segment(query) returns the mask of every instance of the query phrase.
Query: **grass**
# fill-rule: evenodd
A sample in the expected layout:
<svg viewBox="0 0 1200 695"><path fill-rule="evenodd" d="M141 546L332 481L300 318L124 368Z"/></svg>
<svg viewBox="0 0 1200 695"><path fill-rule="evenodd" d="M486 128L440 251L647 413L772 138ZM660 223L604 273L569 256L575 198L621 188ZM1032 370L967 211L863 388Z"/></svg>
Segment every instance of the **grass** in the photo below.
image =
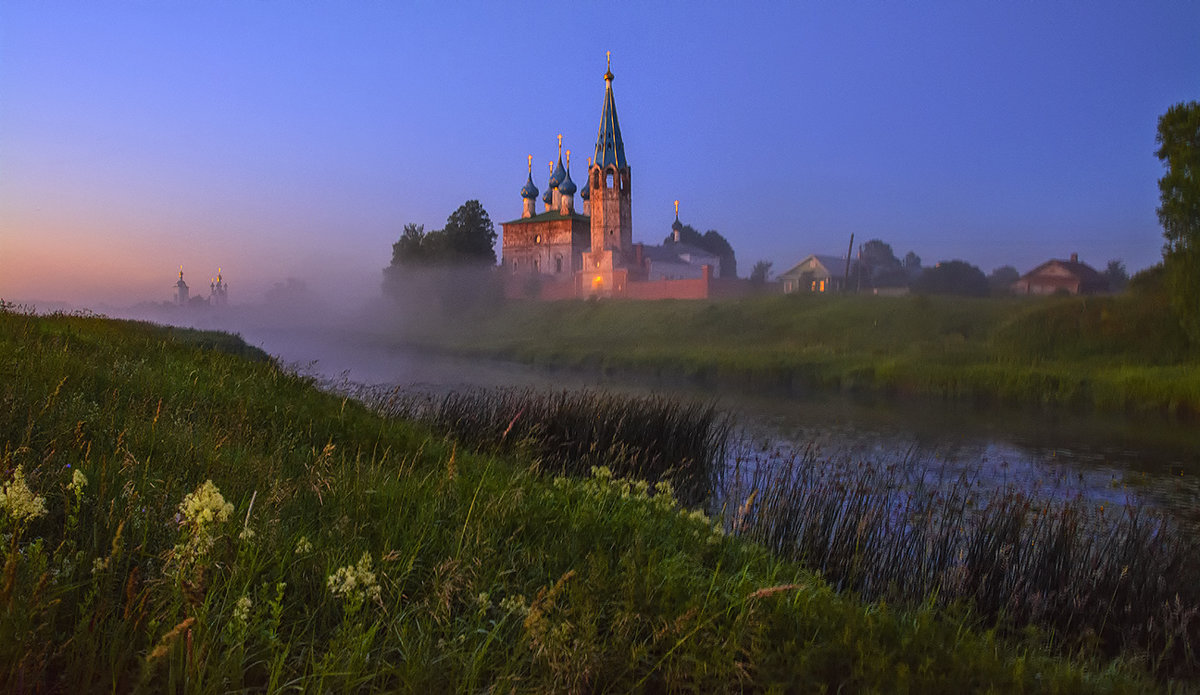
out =
<svg viewBox="0 0 1200 695"><path fill-rule="evenodd" d="M510 303L487 314L449 325L404 325L404 340L419 347L547 365L692 379L704 383L749 390L794 393L818 388L1020 404L1057 405L1136 413L1164 413L1180 417L1200 415L1200 351L1189 345L1164 299L1150 292L1104 297L989 298L834 296L799 295L722 301L594 302Z"/></svg>
<svg viewBox="0 0 1200 695"><path fill-rule="evenodd" d="M529 389L473 390L453 392L434 398L396 389L369 395L364 401L387 416L419 420L473 448L517 454L533 463L539 471L586 477L594 466L606 466L619 477L670 483L681 503L690 506L703 505L720 486L732 424L729 417L718 412L713 404L684 403L661 397L634 398L588 391L545 393Z"/></svg>
<svg viewBox="0 0 1200 695"><path fill-rule="evenodd" d="M933 599L938 605L966 604L987 623L998 621L1012 629L1031 624L1052 632L1063 649L1077 649L1090 645L1109 655L1138 654L1159 674L1194 677L1200 666L1195 650L1200 639L1200 542L1166 515L1131 504L1092 503L1079 497L1056 501L1052 490L1024 492L1007 486L989 488L967 474L895 464L883 467L864 462L819 459L808 452L756 462L749 479L735 483L726 497L739 508L735 522L745 536L817 570L840 590L850 590L867 600L908 604Z"/></svg>
<svg viewBox="0 0 1200 695"><path fill-rule="evenodd" d="M974 627L971 616L927 606L897 608L840 595L817 575L754 544L730 537L700 512L680 507L669 487L619 478L601 467L586 478L548 475L520 456L475 451L411 421L380 416L355 401L327 393L266 361L247 360L223 337L85 317L36 317L0 310L0 477L5 493L0 523L4 562L0 583L0 689L7 691L229 692L234 691L704 691L1143 692L1156 686L1128 664L1049 656L1038 632L1015 641Z"/></svg>

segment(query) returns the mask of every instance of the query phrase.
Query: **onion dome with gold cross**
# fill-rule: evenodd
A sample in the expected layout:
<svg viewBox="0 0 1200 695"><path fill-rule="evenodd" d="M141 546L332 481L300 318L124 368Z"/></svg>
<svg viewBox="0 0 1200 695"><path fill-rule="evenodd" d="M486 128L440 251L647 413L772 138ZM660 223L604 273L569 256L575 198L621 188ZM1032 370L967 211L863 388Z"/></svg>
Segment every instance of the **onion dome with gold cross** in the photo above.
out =
<svg viewBox="0 0 1200 695"><path fill-rule="evenodd" d="M551 174L548 183L548 187L552 189L560 187L562 182L566 176L562 158L562 135L558 134L558 144L559 152L558 161Z"/></svg>
<svg viewBox="0 0 1200 695"><path fill-rule="evenodd" d="M532 154L528 158L528 175L526 184L521 188L521 197L524 199L536 199L538 195L539 191L538 189L532 180Z"/></svg>
<svg viewBox="0 0 1200 695"><path fill-rule="evenodd" d="M548 206L553 205L553 196L555 185L552 176L551 179L548 183L548 187L542 197L543 202ZM552 174L553 174L553 162L548 162L549 166Z"/></svg>
<svg viewBox="0 0 1200 695"><path fill-rule="evenodd" d="M562 181L558 184L559 191L562 195L571 196L575 194L577 190L576 184L571 180L569 170L570 154L570 150L567 150L567 162ZM560 164L561 166L561 157Z"/></svg>

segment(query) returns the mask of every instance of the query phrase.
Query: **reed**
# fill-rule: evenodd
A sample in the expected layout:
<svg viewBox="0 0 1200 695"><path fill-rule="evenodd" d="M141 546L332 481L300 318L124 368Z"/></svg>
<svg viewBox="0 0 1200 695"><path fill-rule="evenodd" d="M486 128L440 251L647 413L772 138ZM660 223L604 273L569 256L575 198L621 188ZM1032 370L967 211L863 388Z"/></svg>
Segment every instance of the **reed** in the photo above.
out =
<svg viewBox="0 0 1200 695"><path fill-rule="evenodd" d="M593 467L606 466L618 477L670 482L681 501L689 507L703 504L721 487L732 421L712 403L685 402L658 396L637 397L590 390L549 392L527 389L471 389L433 396L396 389L367 398L385 415L422 422L475 449L509 454L518 453L540 471L586 477Z"/></svg>
<svg viewBox="0 0 1200 695"><path fill-rule="evenodd" d="M742 515L735 522L746 536L819 572L838 589L852 591L868 601L918 603L932 599L939 605L965 604L986 624L996 622L1009 628L1034 625L1051 630L1062 649L1097 648L1106 655L1135 654L1161 675L1195 675L1200 664L1194 650L1200 642L1200 549L1192 534L1161 513L1130 503L1114 507L1077 498L1058 500L1008 486L988 488L970 474L895 464L889 466L819 459L811 450L761 464L730 495L731 504L742 500Z"/></svg>

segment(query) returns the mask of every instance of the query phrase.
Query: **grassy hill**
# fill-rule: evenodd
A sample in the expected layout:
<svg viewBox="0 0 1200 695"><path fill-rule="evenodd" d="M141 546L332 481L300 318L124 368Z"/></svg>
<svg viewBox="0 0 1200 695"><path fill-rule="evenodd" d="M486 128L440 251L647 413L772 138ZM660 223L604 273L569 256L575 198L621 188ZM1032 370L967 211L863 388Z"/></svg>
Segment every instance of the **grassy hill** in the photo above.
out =
<svg viewBox="0 0 1200 695"><path fill-rule="evenodd" d="M821 578L725 532L700 512L681 508L669 488L622 480L599 468L586 478L556 475L522 456L477 451L407 420L383 417L353 401L320 391L229 336L84 317L34 317L0 310L0 533L5 557L0 583L0 689L7 691L222 692L252 690L449 692L647 691L1144 692L1155 684L1123 666L1048 656L1036 630L1018 640L975 628L968 612L869 604L832 591ZM677 320L694 325L711 311L728 318L728 309L701 306ZM622 311L620 306L587 306L592 315Z"/></svg>
<svg viewBox="0 0 1200 695"><path fill-rule="evenodd" d="M404 341L433 349L505 358L529 363L683 377L740 389L801 392L807 389L869 390L888 393L1023 404L1052 404L1117 411L1165 413L1186 416L1200 415L1200 351L1190 346L1163 299L1149 292L1118 296L977 299L915 296L899 297L794 295L726 301L580 301L545 303L509 303L485 314L447 324L402 324Z"/></svg>

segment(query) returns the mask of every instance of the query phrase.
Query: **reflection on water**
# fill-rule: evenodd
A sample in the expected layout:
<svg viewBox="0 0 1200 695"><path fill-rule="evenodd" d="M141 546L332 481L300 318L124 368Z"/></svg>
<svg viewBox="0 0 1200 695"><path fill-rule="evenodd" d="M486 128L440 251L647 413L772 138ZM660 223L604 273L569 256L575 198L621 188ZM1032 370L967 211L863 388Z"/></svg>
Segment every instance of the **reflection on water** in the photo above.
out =
<svg viewBox="0 0 1200 695"><path fill-rule="evenodd" d="M985 486L1014 486L1060 500L1082 495L1103 504L1142 501L1165 507L1181 517L1200 522L1200 433L1194 425L1157 419L1133 419L1109 415L1083 415L1032 408L982 407L956 402L859 397L840 394L817 394L802 399L707 391L689 383L656 379L615 377L568 370L541 370L516 364L440 356L389 347L374 338L256 331L243 331L246 340L303 371L323 378L361 383L410 386L437 394L467 387L525 386L554 389L600 388L637 395L667 393L680 398L712 400L735 415L743 433L733 455L748 465L812 448L823 458L921 466L953 476L966 472Z"/></svg>

